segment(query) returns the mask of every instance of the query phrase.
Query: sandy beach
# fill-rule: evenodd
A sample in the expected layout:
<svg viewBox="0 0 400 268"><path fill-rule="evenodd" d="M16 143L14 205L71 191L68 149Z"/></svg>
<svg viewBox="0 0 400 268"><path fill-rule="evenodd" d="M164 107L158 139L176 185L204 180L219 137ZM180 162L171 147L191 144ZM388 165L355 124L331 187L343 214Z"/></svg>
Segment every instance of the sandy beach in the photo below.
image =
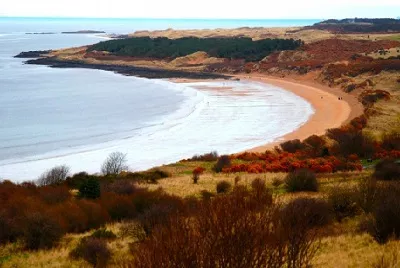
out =
<svg viewBox="0 0 400 268"><path fill-rule="evenodd" d="M237 75L236 77L242 80L246 80L265 83L278 87L296 94L310 103L314 109L314 113L305 124L291 132L276 140L267 144L246 150L252 152L263 152L276 146L285 141L295 139L303 140L312 135L323 135L327 129L339 127L356 117L363 114L363 108L362 104L358 102L357 98L338 89L327 87L311 80L298 80L291 78L280 78L258 75ZM172 82L181 83L196 82L200 80L180 79L171 79ZM215 88L215 90L228 90L225 88Z"/></svg>

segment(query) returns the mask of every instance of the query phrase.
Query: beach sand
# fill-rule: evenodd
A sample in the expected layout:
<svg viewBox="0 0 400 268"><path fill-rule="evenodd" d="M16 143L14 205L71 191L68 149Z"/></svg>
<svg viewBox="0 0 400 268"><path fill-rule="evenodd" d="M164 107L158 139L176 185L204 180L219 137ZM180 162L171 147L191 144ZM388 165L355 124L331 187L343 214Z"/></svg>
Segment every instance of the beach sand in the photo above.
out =
<svg viewBox="0 0 400 268"><path fill-rule="evenodd" d="M303 140L312 135L324 135L327 129L340 127L354 118L363 114L363 108L362 104L358 102L357 98L338 89L328 87L320 84L310 79L298 80L291 78L281 78L259 75L238 75L235 77L240 79L265 83L278 87L296 94L310 103L314 109L314 113L305 124L291 132L279 138L273 142L260 146L246 150L252 152L263 152L266 150L271 149L283 142L289 140L298 139ZM195 82L199 80L181 79L171 79L172 82L181 83ZM219 88L214 89L219 91Z"/></svg>

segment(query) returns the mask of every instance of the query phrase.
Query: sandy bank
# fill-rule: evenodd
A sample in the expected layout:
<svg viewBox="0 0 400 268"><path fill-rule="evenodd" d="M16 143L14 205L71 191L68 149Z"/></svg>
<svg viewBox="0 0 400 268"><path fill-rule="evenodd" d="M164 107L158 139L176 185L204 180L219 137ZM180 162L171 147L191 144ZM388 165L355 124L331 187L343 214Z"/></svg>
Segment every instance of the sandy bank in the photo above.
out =
<svg viewBox="0 0 400 268"><path fill-rule="evenodd" d="M345 93L338 89L331 88L317 83L311 80L303 80L301 81L289 78L282 79L273 77L257 75L238 75L237 78L253 81L265 83L276 86L291 92L301 97L309 102L313 107L314 113L307 122L297 129L279 138L273 142L247 150L254 152L263 152L287 140L298 139L302 140L312 135L323 135L327 129L339 127L347 122L363 113L363 107L354 96ZM190 82L196 80L180 79L172 79L173 82ZM338 97L342 98L340 101ZM217 87L215 90L219 90Z"/></svg>

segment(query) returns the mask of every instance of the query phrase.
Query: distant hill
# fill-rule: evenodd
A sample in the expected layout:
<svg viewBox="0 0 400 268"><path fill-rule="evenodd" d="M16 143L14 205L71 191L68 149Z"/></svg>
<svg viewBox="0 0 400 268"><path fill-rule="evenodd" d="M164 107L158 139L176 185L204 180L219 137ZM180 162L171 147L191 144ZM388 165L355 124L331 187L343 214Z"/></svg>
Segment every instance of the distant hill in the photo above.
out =
<svg viewBox="0 0 400 268"><path fill-rule="evenodd" d="M395 32L400 32L400 19L386 18L371 19L369 18L349 18L345 19L339 20L332 19L323 21L315 24L306 28L322 30L326 30L337 33L372 33Z"/></svg>

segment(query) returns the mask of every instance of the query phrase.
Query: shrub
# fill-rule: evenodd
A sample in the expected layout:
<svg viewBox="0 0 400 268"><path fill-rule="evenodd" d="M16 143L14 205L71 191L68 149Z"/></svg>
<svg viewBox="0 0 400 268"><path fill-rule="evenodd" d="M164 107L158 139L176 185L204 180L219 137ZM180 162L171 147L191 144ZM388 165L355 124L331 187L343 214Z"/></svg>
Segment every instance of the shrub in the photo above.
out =
<svg viewBox="0 0 400 268"><path fill-rule="evenodd" d="M318 191L318 181L317 181L315 173L313 171L306 169L300 169L295 171L288 174L285 179L285 187L288 192L310 191L314 192Z"/></svg>
<svg viewBox="0 0 400 268"><path fill-rule="evenodd" d="M120 236L123 237L130 237L135 239L138 241L144 241L142 240L146 239L147 235L143 227L140 222L136 221L132 221L130 222L125 222L120 228Z"/></svg>
<svg viewBox="0 0 400 268"><path fill-rule="evenodd" d="M86 181L82 183L79 189L79 196L82 198L95 199L100 197L101 193L100 187L100 183L98 179L96 177L92 176L91 177L86 180Z"/></svg>
<svg viewBox="0 0 400 268"><path fill-rule="evenodd" d="M61 166L57 166L43 173L39 178L37 182L38 185L42 186L51 185L55 185L63 183L66 179L69 173L70 169L68 166L62 165Z"/></svg>
<svg viewBox="0 0 400 268"><path fill-rule="evenodd" d="M391 159L385 159L381 161L375 166L375 170L373 175L376 179L381 180L400 180L400 163L397 163L395 160Z"/></svg>
<svg viewBox="0 0 400 268"><path fill-rule="evenodd" d="M281 147L283 151L291 153L294 153L305 148L304 143L303 145L299 139L294 139L296 140L290 140L280 144L280 148Z"/></svg>
<svg viewBox="0 0 400 268"><path fill-rule="evenodd" d="M231 194L218 196L208 201L201 202L196 210L188 217L177 215L170 217L167 224L154 229L151 236L131 249L134 255L133 266L138 267L237 267L240 263L240 267L281 267L284 263L285 242L279 237L285 231L279 227L277 216L278 212L275 206L257 202L252 194L243 187L236 187ZM246 250L242 249L246 244Z"/></svg>
<svg viewBox="0 0 400 268"><path fill-rule="evenodd" d="M213 196L214 198L215 194L211 192L206 190L202 190L201 192L201 196L203 200L210 200Z"/></svg>
<svg viewBox="0 0 400 268"><path fill-rule="evenodd" d="M79 189L83 182L84 183L90 176L88 173L84 172L79 172L81 173L77 173L72 176L67 178L66 181L67 185L71 188L75 189Z"/></svg>
<svg viewBox="0 0 400 268"><path fill-rule="evenodd" d="M390 132L392 133L385 134L382 139L381 147L386 150L389 151L396 150L400 150L400 132Z"/></svg>
<svg viewBox="0 0 400 268"><path fill-rule="evenodd" d="M316 228L328 224L331 220L328 202L320 199L300 198L292 201L283 208L281 212L281 217L282 227L285 232L284 238L288 240L287 259L287 267L308 267L311 261L320 245Z"/></svg>
<svg viewBox="0 0 400 268"><path fill-rule="evenodd" d="M54 204L61 203L69 199L70 199L71 195L68 188L65 186L43 186L45 187L40 187L36 190L42 199L44 201L49 204Z"/></svg>
<svg viewBox="0 0 400 268"><path fill-rule="evenodd" d="M118 180L108 185L107 186L107 191L113 192L120 195L128 195L133 194L136 190L137 188L133 185L131 181L127 180Z"/></svg>
<svg viewBox="0 0 400 268"><path fill-rule="evenodd" d="M371 177L364 177L366 178L361 178L361 179L358 186L357 202L362 210L366 213L370 213L373 209L378 195L378 191L377 182L375 178Z"/></svg>
<svg viewBox="0 0 400 268"><path fill-rule="evenodd" d="M50 248L59 241L64 233L59 223L55 221L52 217L45 212L32 212L27 214L24 218L24 240L27 248L33 250L41 249L46 248Z"/></svg>
<svg viewBox="0 0 400 268"><path fill-rule="evenodd" d="M328 224L332 222L332 214L331 207L328 201L323 199L309 198L302 198L297 198L291 201L283 208L282 212L286 220L291 218L289 222L294 222L297 220L305 221L305 223L309 228L316 227L320 227Z"/></svg>
<svg viewBox="0 0 400 268"><path fill-rule="evenodd" d="M107 222L110 221L110 217L107 211L100 204L96 203L93 201L85 199L80 199L82 200L77 200L77 204L81 209L83 211L87 218L87 228L90 229L97 228L101 226Z"/></svg>
<svg viewBox="0 0 400 268"><path fill-rule="evenodd" d="M106 241L96 238L86 237L81 239L77 247L70 252L70 256L75 259L82 258L95 267L106 267L108 262L111 257L111 252L107 245Z"/></svg>
<svg viewBox="0 0 400 268"><path fill-rule="evenodd" d="M90 236L90 237L95 238L101 239L105 239L109 240L116 239L117 237L113 232L108 230L105 228L101 228L99 229L94 231Z"/></svg>
<svg viewBox="0 0 400 268"><path fill-rule="evenodd" d="M216 189L217 193L225 193L229 192L232 187L231 183L230 183L226 181L222 181L220 182L216 185Z"/></svg>
<svg viewBox="0 0 400 268"><path fill-rule="evenodd" d="M159 169L156 169L152 170L141 172L128 173L122 176L124 178L135 181L139 182L144 182L156 184L160 178L161 179L166 178L170 176L169 173Z"/></svg>
<svg viewBox="0 0 400 268"><path fill-rule="evenodd" d="M133 218L137 215L137 211L136 210L135 205L131 197L126 195L119 195L111 193L107 193L102 195L101 202L103 206L107 210L109 215L110 215L111 219L116 220L129 219Z"/></svg>
<svg viewBox="0 0 400 268"><path fill-rule="evenodd" d="M218 158L218 153L215 151L201 155L195 155L189 160L192 161L201 161L212 162L217 160Z"/></svg>
<svg viewBox="0 0 400 268"><path fill-rule="evenodd" d="M324 139L316 135L312 135L304 140L303 143L304 144L307 146L307 149L312 156L322 156L323 151L326 143Z"/></svg>
<svg viewBox="0 0 400 268"><path fill-rule="evenodd" d="M328 137L336 141L334 149L338 154L346 157L349 155L354 154L358 155L362 157L371 157L374 152L374 143L372 138L368 136L363 134L362 130L351 127L343 127L341 128L333 129L329 129L327 132Z"/></svg>
<svg viewBox="0 0 400 268"><path fill-rule="evenodd" d="M128 169L126 156L127 155L120 152L112 152L108 157L103 164L101 168L102 173L107 176L108 175L117 175L123 171Z"/></svg>
<svg viewBox="0 0 400 268"><path fill-rule="evenodd" d="M337 220L340 221L346 217L351 217L356 215L358 211L357 202L356 204L357 198L357 193L354 188L347 188L338 186L332 189L329 194L328 198L331 205L332 209L335 214Z"/></svg>
<svg viewBox="0 0 400 268"><path fill-rule="evenodd" d="M199 179L201 174L204 174L202 173L206 170L204 168L200 167L196 167L192 172L193 175L192 178L194 184L198 184L197 183Z"/></svg>
<svg viewBox="0 0 400 268"><path fill-rule="evenodd" d="M396 239L400 238L400 186L396 184L384 185L380 190L379 196L372 212L373 226L371 235L380 243L385 243L392 237L396 238Z"/></svg>
<svg viewBox="0 0 400 268"><path fill-rule="evenodd" d="M231 161L229 156L227 155L223 155L219 157L217 163L214 165L213 170L218 173L223 171L222 170L225 168L227 168L231 166Z"/></svg>

